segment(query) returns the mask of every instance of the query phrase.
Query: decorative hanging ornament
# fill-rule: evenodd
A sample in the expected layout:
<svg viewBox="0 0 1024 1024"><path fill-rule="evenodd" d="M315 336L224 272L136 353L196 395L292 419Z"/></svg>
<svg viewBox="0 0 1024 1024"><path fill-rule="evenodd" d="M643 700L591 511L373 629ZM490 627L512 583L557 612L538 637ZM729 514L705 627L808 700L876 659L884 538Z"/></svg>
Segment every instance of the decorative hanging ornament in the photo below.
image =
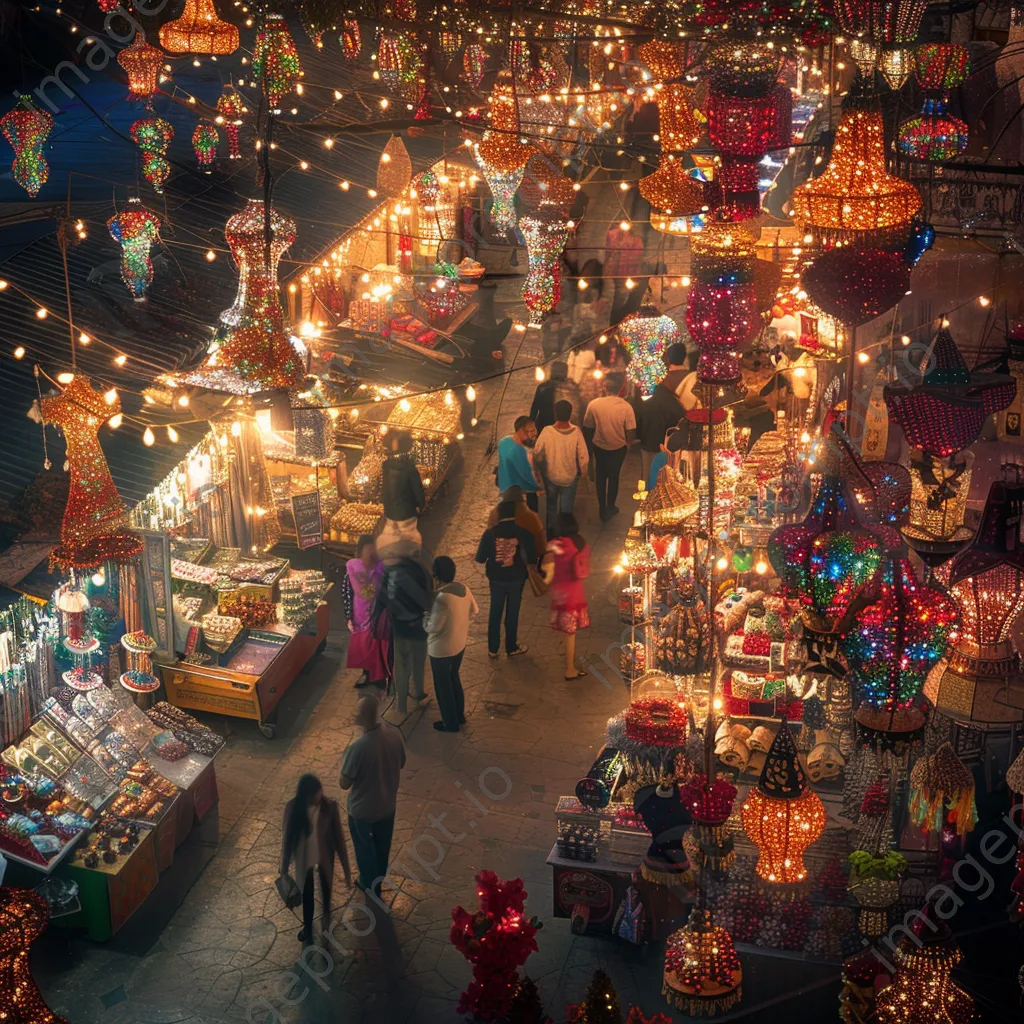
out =
<svg viewBox="0 0 1024 1024"><path fill-rule="evenodd" d="M881 51L879 66L882 76L889 88L895 92L899 92L908 80L914 69L916 62L913 50L901 48L892 49L886 48Z"/></svg>
<svg viewBox="0 0 1024 1024"><path fill-rule="evenodd" d="M849 240L861 245L870 245L904 235L912 219L921 207L921 198L914 186L886 172L884 126L881 112L854 107L843 114L837 129L830 161L824 173L800 186L793 193L791 204L797 223L805 230L810 230L827 238Z"/></svg>
<svg viewBox="0 0 1024 1024"><path fill-rule="evenodd" d="M161 44L168 52L175 53L224 55L233 53L239 46L239 31L235 26L221 20L218 16L214 6L214 0L186 0L184 9L180 17L161 26L159 35Z"/></svg>
<svg viewBox="0 0 1024 1024"><path fill-rule="evenodd" d="M241 159L239 148L239 129L242 123L241 115L245 112L245 106L241 97L232 84L226 84L217 102L217 110L219 117L218 123L223 124L228 143L230 160Z"/></svg>
<svg viewBox="0 0 1024 1024"><path fill-rule="evenodd" d="M170 174L171 166L164 156L174 135L172 124L154 115L137 120L130 126L129 133L143 154L142 174L158 194L162 193L163 186Z"/></svg>
<svg viewBox="0 0 1024 1024"><path fill-rule="evenodd" d="M701 353L698 365L698 378L702 383L724 384L739 380L742 376L739 352L760 330L761 320L758 310L757 295L754 283L721 284L698 281L691 286L686 315L686 323L690 334L700 347Z"/></svg>
<svg viewBox="0 0 1024 1024"><path fill-rule="evenodd" d="M762 880L777 884L793 884L801 882L808 876L803 857L805 850L822 835L826 821L826 812L820 799L808 785L787 721L782 720L768 752L757 787L751 791L740 809L744 831L760 852L754 871Z"/></svg>
<svg viewBox="0 0 1024 1024"><path fill-rule="evenodd" d="M472 89L478 88L483 78L487 55L486 51L481 44L471 43L466 49L463 55L463 76Z"/></svg>
<svg viewBox="0 0 1024 1024"><path fill-rule="evenodd" d="M640 179L638 186L642 197L649 202L655 214L660 214L661 218L652 217L652 224L669 226L698 213L705 207L705 193L703 183L692 176L682 163L683 152L698 144L702 133L693 115L692 97L689 89L680 84L668 84L658 91L656 98L659 114L659 143L662 154L658 170Z"/></svg>
<svg viewBox="0 0 1024 1024"><path fill-rule="evenodd" d="M27 93L20 96L19 105L6 113L0 121L0 129L16 154L12 167L12 175L15 181L34 198L49 177L49 166L43 155L43 148L54 125L54 120L50 114L37 108Z"/></svg>
<svg viewBox="0 0 1024 1024"><path fill-rule="evenodd" d="M160 220L143 207L139 198L133 195L128 201L128 208L108 219L107 226L112 237L121 247L121 278L136 301L142 301L153 279L154 270L150 252L152 244L159 239Z"/></svg>
<svg viewBox="0 0 1024 1024"><path fill-rule="evenodd" d="M672 318L661 313L653 304L647 303L637 311L626 316L617 327L617 332L630 356L630 362L626 368L626 374L629 380L639 388L643 396L650 396L665 373L663 354L666 348L680 339L680 329Z"/></svg>
<svg viewBox="0 0 1024 1024"><path fill-rule="evenodd" d="M654 84L667 83L684 75L686 64L687 45L655 38L641 44L637 49L637 55L650 73L650 79Z"/></svg>
<svg viewBox="0 0 1024 1024"><path fill-rule="evenodd" d="M952 160L966 149L969 141L969 129L967 123L947 112L945 101L937 98L925 98L920 115L901 122L898 132L898 145L900 152L916 158L938 162Z"/></svg>
<svg viewBox="0 0 1024 1024"><path fill-rule="evenodd" d="M50 915L47 901L36 892L7 885L0 889L0 1018L7 1024L69 1024L66 1020L53 1013L46 1004L31 973L29 948L45 929ZM34 851L32 844L25 842Z"/></svg>
<svg viewBox="0 0 1024 1024"><path fill-rule="evenodd" d="M909 808L911 820L924 832L940 833L947 819L960 836L972 831L977 820L975 804L975 787L973 773L957 756L950 743L945 742L932 754L921 757L915 764L910 775L911 794Z"/></svg>
<svg viewBox="0 0 1024 1024"><path fill-rule="evenodd" d="M70 480L69 493L61 530L61 543L52 554L53 561L65 569L90 568L110 559L122 563L137 555L142 549L141 539L126 529L127 511L117 492L98 438L98 432L103 423L121 412L119 397L95 392L87 377L76 375L58 396L41 398L40 407L44 423L59 427L64 431Z"/></svg>
<svg viewBox="0 0 1024 1024"><path fill-rule="evenodd" d="M688 1016L713 1016L726 1012L741 999L742 968L731 937L725 929L714 924L711 910L694 907L685 927L671 934L667 940L662 991L669 1005Z"/></svg>
<svg viewBox="0 0 1024 1024"><path fill-rule="evenodd" d="M267 14L264 26L257 35L252 58L252 68L253 74L264 90L269 104L277 114L281 98L296 85L303 75L299 54L284 18L277 14Z"/></svg>
<svg viewBox="0 0 1024 1024"><path fill-rule="evenodd" d="M519 219L519 227L527 247L528 273L522 292L522 296L528 310L533 317L540 317L552 310L558 302L561 294L560 256L567 240L569 231L568 211L573 201L574 193L571 180L551 171L549 163L542 158L531 162L520 191L525 203L528 194L530 210Z"/></svg>
<svg viewBox="0 0 1024 1024"><path fill-rule="evenodd" d="M128 78L129 98L148 101L157 90L162 65L165 58L161 51L147 42L144 33L138 32L130 45L119 52L117 59L119 64L124 70Z"/></svg>
<svg viewBox="0 0 1024 1024"><path fill-rule="evenodd" d="M947 91L962 85L972 71L969 51L965 45L951 43L927 43L918 47L915 54L916 58L915 76L923 89L941 91Z"/></svg>
<svg viewBox="0 0 1024 1024"><path fill-rule="evenodd" d="M881 3L876 0L837 0L835 9L839 24L843 31L851 36L865 37L876 44L888 44L911 43L916 40L928 0L895 0L891 2Z"/></svg>
<svg viewBox="0 0 1024 1024"><path fill-rule="evenodd" d="M199 121L192 135L192 145L199 167L209 174L214 163L219 142L219 135L215 124L208 120L204 119Z"/></svg>
<svg viewBox="0 0 1024 1024"><path fill-rule="evenodd" d="M412 163L406 147L400 136L391 135L379 159L376 180L376 190L382 198L395 198L401 195L408 186L412 178Z"/></svg>
<svg viewBox="0 0 1024 1024"><path fill-rule="evenodd" d="M884 398L890 418L901 427L911 447L937 457L945 457L967 448L977 440L988 416L1005 408L1015 399L1017 385L1016 379L1008 375L969 370L961 352L948 329L943 327L936 335L928 357L927 368L917 383L909 384L901 377L884 388Z"/></svg>
<svg viewBox="0 0 1024 1024"><path fill-rule="evenodd" d="M418 95L418 83L423 66L422 47L414 32L386 30L381 33L377 54L377 72L381 80L389 91L411 100Z"/></svg>
<svg viewBox="0 0 1024 1024"><path fill-rule="evenodd" d="M358 21L355 17L344 19L339 40L343 55L346 60L354 60L360 55L362 44L360 27Z"/></svg>
<svg viewBox="0 0 1024 1024"><path fill-rule="evenodd" d="M225 236L239 271L239 289L233 307L221 315L221 320L230 325L216 357L218 365L235 371L246 381L260 385L266 390L291 386L301 379L304 367L285 327L279 293L278 266L282 254L295 240L296 226L294 221L271 208L271 240L266 246L264 204L262 200L250 200L243 211L232 216L227 222Z"/></svg>
<svg viewBox="0 0 1024 1024"><path fill-rule="evenodd" d="M848 39L848 48L851 57L865 79L870 81L873 77L879 54L878 48L871 42L858 38Z"/></svg>
<svg viewBox="0 0 1024 1024"><path fill-rule="evenodd" d="M806 268L800 282L813 302L824 312L850 327L855 327L874 319L891 308L905 295L910 286L911 269L900 253L879 249L842 245L825 251Z"/></svg>

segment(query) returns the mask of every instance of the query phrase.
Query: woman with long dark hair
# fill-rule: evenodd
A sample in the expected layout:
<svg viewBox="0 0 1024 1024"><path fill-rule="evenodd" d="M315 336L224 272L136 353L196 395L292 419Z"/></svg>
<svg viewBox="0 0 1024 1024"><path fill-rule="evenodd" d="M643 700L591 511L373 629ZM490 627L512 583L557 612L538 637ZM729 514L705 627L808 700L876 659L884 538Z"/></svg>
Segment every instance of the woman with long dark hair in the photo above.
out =
<svg viewBox="0 0 1024 1024"><path fill-rule="evenodd" d="M384 689L389 672L389 641L374 628L373 614L376 600L383 580L383 563L377 554L374 537L362 534L358 539L355 557L347 561L342 582L342 596L350 635L346 667L362 669L362 676L354 683L357 688L376 682Z"/></svg>
<svg viewBox="0 0 1024 1024"><path fill-rule="evenodd" d="M340 859L347 887L353 886L337 801L324 796L321 781L314 774L305 774L299 779L295 797L285 805L280 868L280 876L287 876L290 865L294 862L296 883L302 891L303 927L297 938L305 944L313 941L314 889L314 867L319 874L324 926L329 925L332 886L335 855Z"/></svg>
<svg viewBox="0 0 1024 1024"><path fill-rule="evenodd" d="M578 670L575 663L575 631L590 627L589 611L586 600L584 581L589 575L590 547L580 534L577 519L570 513L558 513L556 526L541 564L544 577L550 583L551 602L550 625L553 630L564 633L566 647L565 680L581 678L585 673Z"/></svg>

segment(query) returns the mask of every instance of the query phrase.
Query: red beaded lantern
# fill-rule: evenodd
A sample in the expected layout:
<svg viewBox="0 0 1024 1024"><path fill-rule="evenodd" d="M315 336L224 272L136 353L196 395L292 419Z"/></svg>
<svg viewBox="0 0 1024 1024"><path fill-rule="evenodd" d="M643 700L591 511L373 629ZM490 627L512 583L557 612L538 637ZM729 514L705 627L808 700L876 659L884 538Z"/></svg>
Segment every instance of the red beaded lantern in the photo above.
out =
<svg viewBox="0 0 1024 1024"><path fill-rule="evenodd" d="M710 910L694 907L685 927L671 934L666 942L663 991L669 1005L689 1016L712 1016L725 1012L740 1000L742 975L741 964L730 935L724 928L715 925Z"/></svg>
<svg viewBox="0 0 1024 1024"><path fill-rule="evenodd" d="M969 50L963 45L951 43L928 43L918 47L916 51L916 78L921 87L928 90L947 91L962 85L971 72L971 64Z"/></svg>
<svg viewBox="0 0 1024 1024"><path fill-rule="evenodd" d="M837 17L842 30L852 36L863 36L875 43L910 43L916 40L928 0L896 0L884 3L877 0L837 0L835 7Z"/></svg>
<svg viewBox="0 0 1024 1024"><path fill-rule="evenodd" d="M48 1008L39 991L31 972L29 960L29 947L44 932L49 916L49 909L43 897L30 890L6 886L0 889L0 1019L6 1024L69 1024L65 1019L56 1015Z"/></svg>
<svg viewBox="0 0 1024 1024"><path fill-rule="evenodd" d="M709 91L706 109L709 139L724 155L760 159L774 142L778 133L776 97L774 93L761 97L732 96L718 91Z"/></svg>
<svg viewBox="0 0 1024 1024"><path fill-rule="evenodd" d="M729 383L741 378L739 351L759 332L761 325L756 290L753 283L723 285L696 281L691 288L686 316L688 330L701 349L698 371L699 379L705 383Z"/></svg>
<svg viewBox="0 0 1024 1024"><path fill-rule="evenodd" d="M757 788L751 790L741 809L743 828L760 853L754 872L763 880L776 884L796 884L808 877L803 858L805 850L822 835L826 821L826 812L820 799L808 785L788 724L783 720L769 750Z"/></svg>
<svg viewBox="0 0 1024 1024"><path fill-rule="evenodd" d="M239 159L241 155L239 149L239 128L242 123L241 116L245 111L244 102L232 84L226 84L217 102L217 112L223 124L228 142L230 160Z"/></svg>
<svg viewBox="0 0 1024 1024"><path fill-rule="evenodd" d="M219 19L212 0L186 0L184 9L180 17L163 25L160 30L160 43L168 52L177 53L226 55L232 53L239 47L239 30L234 26Z"/></svg>
<svg viewBox="0 0 1024 1024"><path fill-rule="evenodd" d="M216 157L216 153L219 142L219 135L216 127L211 121L203 119L197 125L192 136L192 145L199 167L208 173L212 167Z"/></svg>
<svg viewBox="0 0 1024 1024"><path fill-rule="evenodd" d="M1015 399L1017 380L1009 375L970 371L949 330L944 328L935 336L926 369L918 384L908 385L901 379L884 387L884 397L890 418L901 427L911 447L938 457L945 457L967 448L976 441L988 416L1007 407Z"/></svg>
<svg viewBox="0 0 1024 1024"><path fill-rule="evenodd" d="M299 54L284 18L276 14L267 14L263 29L258 33L252 55L252 73L264 89L270 107L276 109L284 95L298 83L303 74Z"/></svg>
<svg viewBox="0 0 1024 1024"><path fill-rule="evenodd" d="M969 141L969 131L967 123L947 113L944 100L926 97L920 115L901 122L898 132L898 147L902 153L920 159L935 161L952 160L966 149Z"/></svg>
<svg viewBox="0 0 1024 1024"><path fill-rule="evenodd" d="M346 18L343 22L339 41L345 60L353 60L357 58L361 50L361 32L358 20L354 18Z"/></svg>
<svg viewBox="0 0 1024 1024"><path fill-rule="evenodd" d="M54 125L54 120L50 114L37 108L26 94L20 98L20 105L7 112L0 121L0 129L14 150L15 156L12 166L12 177L30 196L35 197L48 179L49 167L41 152Z"/></svg>
<svg viewBox="0 0 1024 1024"><path fill-rule="evenodd" d="M813 302L826 313L852 327L865 323L887 311L905 295L910 286L911 268L898 253L880 249L843 246L823 252L804 272L800 281Z"/></svg>
<svg viewBox="0 0 1024 1024"><path fill-rule="evenodd" d="M157 90L160 70L165 57L159 49L148 44L143 33L137 33L132 43L118 54L118 62L128 76L129 96L134 99L148 100Z"/></svg>

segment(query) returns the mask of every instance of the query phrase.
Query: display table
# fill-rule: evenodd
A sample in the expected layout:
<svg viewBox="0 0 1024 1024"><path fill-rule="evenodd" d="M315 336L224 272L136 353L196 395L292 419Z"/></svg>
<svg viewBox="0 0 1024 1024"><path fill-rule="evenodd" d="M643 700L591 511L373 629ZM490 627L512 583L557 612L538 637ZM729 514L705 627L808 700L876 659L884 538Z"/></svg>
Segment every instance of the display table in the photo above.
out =
<svg viewBox="0 0 1024 1024"><path fill-rule="evenodd" d="M257 721L262 734L269 738L274 735L275 725L268 720L279 702L312 656L324 647L329 625L329 610L325 601L321 603L303 626L293 630L279 623L271 630L250 630L248 639L225 667L192 664L180 661L160 667L170 703L178 707L228 715Z"/></svg>

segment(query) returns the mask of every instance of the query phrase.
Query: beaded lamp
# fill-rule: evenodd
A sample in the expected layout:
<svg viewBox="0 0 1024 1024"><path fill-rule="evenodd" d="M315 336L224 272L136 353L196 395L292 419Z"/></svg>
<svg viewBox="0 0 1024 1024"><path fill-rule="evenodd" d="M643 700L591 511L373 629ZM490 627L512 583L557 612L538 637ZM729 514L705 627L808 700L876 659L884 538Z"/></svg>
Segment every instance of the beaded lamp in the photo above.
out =
<svg viewBox="0 0 1024 1024"><path fill-rule="evenodd" d="M977 820L975 801L975 785L972 771L960 759L948 741L938 747L934 753L920 758L915 764L910 774L911 795L909 805L910 819L924 832L941 833L947 823L954 826L958 836L973 830Z"/></svg>
<svg viewBox="0 0 1024 1024"><path fill-rule="evenodd" d="M958 460L928 460L922 464L911 464L912 491L909 523L900 529L909 545L930 565L941 564L972 538L973 532L964 525L967 498L971 486L973 454L968 452Z"/></svg>
<svg viewBox="0 0 1024 1024"><path fill-rule="evenodd" d="M970 371L949 330L943 327L936 335L928 358L927 369L916 384L907 384L902 378L885 386L884 396L890 419L901 427L911 447L937 457L944 457L967 448L977 440L988 416L1008 406L1015 399L1016 379L1008 375Z"/></svg>
<svg viewBox="0 0 1024 1024"><path fill-rule="evenodd" d="M638 387L643 395L651 395L657 383L664 375L665 365L662 357L666 348L680 338L679 328L672 318L661 313L654 305L647 303L637 311L625 317L617 327L617 332L630 356L630 362L626 368L627 378Z"/></svg>
<svg viewBox="0 0 1024 1024"><path fill-rule="evenodd" d="M710 45L703 56L702 67L710 82L712 90L736 96L760 97L771 90L782 67L784 56L780 49L763 42L747 41L727 41Z"/></svg>
<svg viewBox="0 0 1024 1024"><path fill-rule="evenodd" d="M960 610L961 628L934 696L936 706L943 714L963 722L1018 722L1021 713L1004 699L1008 687L1020 684L1020 661L1011 635L1024 608L1024 548L1020 545L1019 524L1024 502L1020 489L996 480L990 489L979 528L973 541L943 568L950 594Z"/></svg>
<svg viewBox="0 0 1024 1024"><path fill-rule="evenodd" d="M223 125L228 142L230 160L240 159L241 155L239 149L239 128L242 123L241 116L245 111L244 103L241 97L233 85L229 83L224 86L222 93L218 98L216 108Z"/></svg>
<svg viewBox="0 0 1024 1024"><path fill-rule="evenodd" d="M914 186L886 172L884 126L881 113L875 110L854 107L843 114L837 129L830 161L824 173L795 189L790 203L797 223L804 229L828 238L849 240L861 244L901 237L907 230L913 217L921 207L921 198Z"/></svg>
<svg viewBox="0 0 1024 1024"><path fill-rule="evenodd" d="M757 240L753 234L738 224L718 221L709 223L705 231L694 237L691 242L691 274L699 280L718 285L745 284L751 283L755 278Z"/></svg>
<svg viewBox="0 0 1024 1024"><path fill-rule="evenodd" d="M737 788L724 778L717 778L709 786L706 775L697 774L680 786L680 798L689 809L693 820L693 832L701 855L703 867L718 875L732 864L734 844L727 825L737 793Z"/></svg>
<svg viewBox="0 0 1024 1024"><path fill-rule="evenodd" d="M559 268L559 259L568 238L569 228L564 213L554 204L542 204L536 211L523 215L519 220L519 227L526 244L528 259L528 274L523 286L522 295L525 305L532 316L539 317L553 310L561 296L561 282Z"/></svg>
<svg viewBox="0 0 1024 1024"><path fill-rule="evenodd" d="M803 857L805 850L822 835L826 821L826 812L820 799L809 786L788 724L783 720L771 744L757 787L752 789L740 810L744 831L760 852L754 871L762 879L773 884L793 884L801 882L808 876Z"/></svg>
<svg viewBox="0 0 1024 1024"><path fill-rule="evenodd" d="M170 174L171 166L164 156L174 135L173 125L161 118L152 116L134 121L129 130L129 134L136 143L142 153L142 174L158 194L162 194L163 186Z"/></svg>
<svg viewBox="0 0 1024 1024"><path fill-rule="evenodd" d="M239 32L236 27L219 19L212 0L186 0L184 9L180 17L163 25L160 30L160 41L163 48L172 53L227 55L233 53L239 47Z"/></svg>
<svg viewBox="0 0 1024 1024"><path fill-rule="evenodd" d="M381 80L389 91L402 96L411 101L418 94L416 88L423 66L420 43L414 33L406 31L396 31L388 29L381 33L377 52L377 70Z"/></svg>
<svg viewBox="0 0 1024 1024"><path fill-rule="evenodd" d="M852 36L864 37L877 44L911 43L916 40L928 0L894 0L894 2L880 3L876 0L836 0L835 11L840 26L844 32Z"/></svg>
<svg viewBox="0 0 1024 1024"><path fill-rule="evenodd" d="M216 157L216 153L219 142L219 134L216 126L213 122L203 118L197 125L193 133L191 141L199 167L208 173L212 167Z"/></svg>
<svg viewBox="0 0 1024 1024"><path fill-rule="evenodd" d="M108 560L123 562L135 556L143 548L139 538L127 530L127 511L118 493L98 439L98 432L103 423L121 412L119 397L94 391L87 377L76 374L59 395L41 398L40 408L44 423L59 427L64 431L69 469L70 488L61 529L61 543L50 556L62 568L90 568Z"/></svg>
<svg viewBox="0 0 1024 1024"><path fill-rule="evenodd" d="M517 220L514 199L521 183L527 163L536 149L521 139L518 133L520 128L515 95L510 77L504 73L496 84L491 96L491 126L475 149L475 159L492 194L491 220L496 231L505 232L516 227Z"/></svg>
<svg viewBox="0 0 1024 1024"><path fill-rule="evenodd" d="M147 43L144 33L138 32L130 45L119 52L117 59L119 64L124 70L128 78L129 98L147 100L157 91L159 76L165 55L157 48Z"/></svg>
<svg viewBox="0 0 1024 1024"><path fill-rule="evenodd" d="M966 122L948 113L943 99L930 97L925 99L920 114L901 122L898 132L898 145L900 152L916 158L938 162L952 160L966 149L969 141L969 130Z"/></svg>
<svg viewBox="0 0 1024 1024"><path fill-rule="evenodd" d="M857 66L863 76L868 80L872 79L877 65L879 50L873 43L859 38L848 39L847 45L851 58Z"/></svg>
<svg viewBox="0 0 1024 1024"><path fill-rule="evenodd" d="M915 67L915 56L913 50L901 48L885 48L881 51L878 68L888 87L895 92L899 92L909 79Z"/></svg>
<svg viewBox="0 0 1024 1024"><path fill-rule="evenodd" d="M29 947L44 932L49 916L49 908L44 898L35 891L5 885L0 891L0 1019L6 1024L69 1024L66 1020L53 1013L46 1005L32 975L29 960Z"/></svg>
<svg viewBox="0 0 1024 1024"><path fill-rule="evenodd" d="M683 479L679 471L666 464L658 473L655 487L645 495L641 509L645 523L650 527L657 529L674 529L697 512L700 505L699 496L691 484Z"/></svg>
<svg viewBox="0 0 1024 1024"><path fill-rule="evenodd" d="M346 60L355 60L361 51L361 32L358 20L353 17L343 19L339 43Z"/></svg>
<svg viewBox="0 0 1024 1024"><path fill-rule="evenodd" d="M642 196L652 207L652 224L675 224L679 219L698 214L704 207L704 188L702 183L691 175L682 165L681 153L695 146L700 139L701 131L692 114L693 106L691 91L683 85L669 83L657 92L655 101L659 111L659 136L662 155L658 169L651 174L640 179L638 186ZM654 214L661 214L656 220Z"/></svg>
<svg viewBox="0 0 1024 1024"><path fill-rule="evenodd" d="M252 73L264 90L269 104L276 112L284 95L298 83L303 74L300 58L293 39L284 18L277 14L267 14L263 27L257 35L252 57Z"/></svg>
<svg viewBox="0 0 1024 1024"><path fill-rule="evenodd" d="M761 319L758 309L757 293L753 283L723 284L698 281L691 286L686 315L686 324L691 336L702 349L698 366L698 380L704 383L721 384L730 383L741 378L741 367L738 353L761 329Z"/></svg>
<svg viewBox="0 0 1024 1024"><path fill-rule="evenodd" d="M695 906L685 927L673 933L667 938L662 992L670 1006L689 1016L714 1016L727 1011L742 998L742 968L731 937L725 929L714 924L711 910Z"/></svg>
<svg viewBox="0 0 1024 1024"><path fill-rule="evenodd" d="M13 178L30 196L35 197L48 179L49 167L41 152L54 125L53 116L37 108L28 95L22 95L18 105L7 112L0 120L0 129L14 150L16 156L11 168Z"/></svg>
<svg viewBox="0 0 1024 1024"><path fill-rule="evenodd" d="M485 48L475 42L466 47L463 56L463 76L473 89L478 87L483 78L487 56Z"/></svg>
<svg viewBox="0 0 1024 1024"><path fill-rule="evenodd" d="M398 198L408 186L413 175L412 162L404 142L399 135L391 135L379 158L375 184L378 194L385 198Z"/></svg>
<svg viewBox="0 0 1024 1024"><path fill-rule="evenodd" d="M922 88L927 90L946 91L962 85L971 72L971 64L969 50L964 45L952 43L929 43L918 46L915 53L916 61L915 74L918 82Z"/></svg>
<svg viewBox="0 0 1024 1024"><path fill-rule="evenodd" d="M143 207L138 197L129 197L127 208L109 219L107 225L110 234L121 247L121 273L122 279L135 301L141 301L153 280L154 271L150 253L152 245L159 238L160 220Z"/></svg>
<svg viewBox="0 0 1024 1024"><path fill-rule="evenodd" d="M906 293L910 286L911 268L900 253L876 248L845 245L829 249L819 255L803 272L801 283L815 305L825 313L851 328L866 323L892 308Z"/></svg>
<svg viewBox="0 0 1024 1024"><path fill-rule="evenodd" d="M683 76L685 69L687 52L685 45L655 38L642 43L637 49L637 54L640 60L648 69L654 83L666 83Z"/></svg>

